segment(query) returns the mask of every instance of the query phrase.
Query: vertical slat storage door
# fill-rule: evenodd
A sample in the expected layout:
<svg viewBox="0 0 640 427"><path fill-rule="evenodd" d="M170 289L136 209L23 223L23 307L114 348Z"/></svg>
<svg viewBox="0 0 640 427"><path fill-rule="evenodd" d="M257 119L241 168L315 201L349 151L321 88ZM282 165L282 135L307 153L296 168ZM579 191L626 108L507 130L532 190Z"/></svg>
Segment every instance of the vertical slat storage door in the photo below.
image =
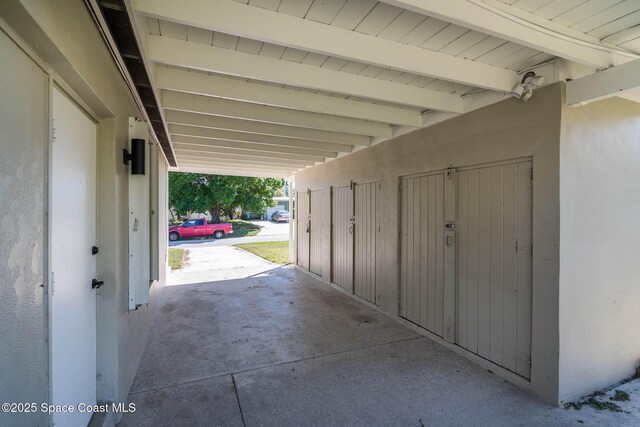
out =
<svg viewBox="0 0 640 427"><path fill-rule="evenodd" d="M355 184L354 193L354 293L372 303L376 304L376 246L378 226L377 221L378 189L380 183Z"/></svg>
<svg viewBox="0 0 640 427"><path fill-rule="evenodd" d="M400 298L400 315L414 323L440 336L444 336L445 310L444 234L444 173L435 173L422 176L401 178L401 187Z"/></svg>
<svg viewBox="0 0 640 427"><path fill-rule="evenodd" d="M320 275L322 274L322 244L323 224L324 220L322 217L323 191L312 191L310 194L310 230L309 237L310 241L309 246L309 270L314 273Z"/></svg>
<svg viewBox="0 0 640 427"><path fill-rule="evenodd" d="M456 341L458 345L526 378L530 375L531 310L532 277L531 272L531 234L532 198L531 162L523 162L462 170L457 173L458 240L457 245L457 300Z"/></svg>
<svg viewBox="0 0 640 427"><path fill-rule="evenodd" d="M297 232L298 236L297 259L297 264L301 267L308 270L309 268L309 246L310 242L309 235L309 194L305 191L298 191L297 195L296 212Z"/></svg>
<svg viewBox="0 0 640 427"><path fill-rule="evenodd" d="M353 191L350 186L334 187L331 192L332 202L332 247L331 254L332 258L331 262L332 268L332 282L348 291L353 292L353 229L351 220L353 215Z"/></svg>

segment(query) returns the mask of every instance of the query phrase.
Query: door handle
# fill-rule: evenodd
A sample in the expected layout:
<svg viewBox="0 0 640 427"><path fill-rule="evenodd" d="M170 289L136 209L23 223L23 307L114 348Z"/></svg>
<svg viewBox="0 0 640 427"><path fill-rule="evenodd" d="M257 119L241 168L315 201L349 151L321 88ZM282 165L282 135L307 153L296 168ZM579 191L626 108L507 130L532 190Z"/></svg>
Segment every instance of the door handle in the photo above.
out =
<svg viewBox="0 0 640 427"><path fill-rule="evenodd" d="M103 284L104 286L104 281L99 280L94 278L92 281L92 289L99 289Z"/></svg>
<svg viewBox="0 0 640 427"><path fill-rule="evenodd" d="M447 247L449 247L453 246L455 242L455 238L453 233L452 232L448 232L446 235L445 239L445 243Z"/></svg>

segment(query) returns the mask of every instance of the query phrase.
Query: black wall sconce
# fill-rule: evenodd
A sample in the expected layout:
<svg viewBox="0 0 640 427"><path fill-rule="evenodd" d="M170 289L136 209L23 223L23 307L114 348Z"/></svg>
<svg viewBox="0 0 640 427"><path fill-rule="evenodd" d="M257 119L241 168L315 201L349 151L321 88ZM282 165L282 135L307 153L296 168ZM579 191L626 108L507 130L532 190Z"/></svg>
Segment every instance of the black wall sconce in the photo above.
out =
<svg viewBox="0 0 640 427"><path fill-rule="evenodd" d="M131 161L131 175L145 175L145 140L141 139L131 139L131 154L127 149L123 149L123 164L128 165Z"/></svg>

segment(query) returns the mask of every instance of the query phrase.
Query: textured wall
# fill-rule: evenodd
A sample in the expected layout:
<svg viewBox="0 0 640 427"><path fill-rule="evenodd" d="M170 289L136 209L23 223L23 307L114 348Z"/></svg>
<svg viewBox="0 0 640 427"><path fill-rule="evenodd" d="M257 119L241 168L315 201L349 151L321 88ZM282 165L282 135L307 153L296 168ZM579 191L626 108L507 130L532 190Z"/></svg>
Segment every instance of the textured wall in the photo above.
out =
<svg viewBox="0 0 640 427"><path fill-rule="evenodd" d="M48 398L47 300L42 286L45 282L46 248L47 231L45 225L47 177L48 119L48 76L0 30L0 50L2 57L0 66L0 228L0 402L46 402ZM40 413L20 415L0 413L0 425L45 425L47 416Z"/></svg>
<svg viewBox="0 0 640 427"><path fill-rule="evenodd" d="M391 315L397 315L398 289L398 177L410 174L443 169L451 165L456 167L529 156L533 157L534 180L533 199L533 293L531 389L551 403L557 402L558 332L558 200L559 147L562 85L556 84L537 91L527 104L512 98L429 127L400 136L352 154L300 172L296 176L296 187L298 191L327 189L331 186L348 185L349 181L363 182L380 180L382 184L381 220L384 225L381 232L382 247L378 255L380 307ZM325 237L323 279L328 280L330 252L328 235Z"/></svg>
<svg viewBox="0 0 640 427"><path fill-rule="evenodd" d="M560 399L571 400L631 376L640 365L640 245L640 104L613 98L584 106L564 109L560 150L561 233L560 238Z"/></svg>

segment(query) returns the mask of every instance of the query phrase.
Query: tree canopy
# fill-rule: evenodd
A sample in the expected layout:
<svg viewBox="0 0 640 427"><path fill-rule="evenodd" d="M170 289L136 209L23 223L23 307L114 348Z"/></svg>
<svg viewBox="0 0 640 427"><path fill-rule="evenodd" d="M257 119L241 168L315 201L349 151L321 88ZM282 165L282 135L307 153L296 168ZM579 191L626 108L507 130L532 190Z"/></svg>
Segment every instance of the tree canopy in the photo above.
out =
<svg viewBox="0 0 640 427"><path fill-rule="evenodd" d="M219 222L222 215L232 217L237 207L243 211L262 212L267 206L273 206L272 198L284 186L284 179L213 175L179 172L169 172L169 204L178 215L187 216L193 212L203 213L207 211L211 214L213 222Z"/></svg>

